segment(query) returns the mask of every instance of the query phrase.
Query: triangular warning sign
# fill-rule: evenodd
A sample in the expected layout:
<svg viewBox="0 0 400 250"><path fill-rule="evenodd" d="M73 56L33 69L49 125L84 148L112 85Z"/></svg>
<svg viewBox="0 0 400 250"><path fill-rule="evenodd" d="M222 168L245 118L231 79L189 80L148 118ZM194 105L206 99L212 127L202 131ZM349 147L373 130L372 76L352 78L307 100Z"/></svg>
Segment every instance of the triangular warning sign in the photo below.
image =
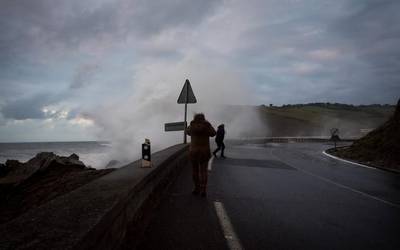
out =
<svg viewBox="0 0 400 250"><path fill-rule="evenodd" d="M196 103L197 101L192 89L190 83L188 79L186 79L185 83L179 97L177 101L177 103L181 104L190 103Z"/></svg>

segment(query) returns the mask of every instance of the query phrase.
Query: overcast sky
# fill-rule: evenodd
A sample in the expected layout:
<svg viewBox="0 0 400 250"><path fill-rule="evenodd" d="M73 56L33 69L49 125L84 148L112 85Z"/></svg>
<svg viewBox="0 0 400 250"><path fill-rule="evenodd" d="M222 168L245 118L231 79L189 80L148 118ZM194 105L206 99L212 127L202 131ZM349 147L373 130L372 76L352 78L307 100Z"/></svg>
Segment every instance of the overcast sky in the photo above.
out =
<svg viewBox="0 0 400 250"><path fill-rule="evenodd" d="M113 103L146 94L146 88L158 90L152 92L151 100L168 96L170 91L177 95L185 79L197 74L207 75L209 71L213 71L212 76L192 81L194 90L207 86L201 79L213 82L207 92L213 92L212 85L223 84L224 88L217 88L217 95L224 95L233 104L276 104L318 102L337 102L358 104L387 103L395 104L400 95L400 1L394 0L173 0L70 0L66 1L44 0L0 0L0 141L94 140L98 139L99 121L94 114L107 103ZM230 98L224 89L230 89L230 81L238 81L251 94L249 98Z"/></svg>

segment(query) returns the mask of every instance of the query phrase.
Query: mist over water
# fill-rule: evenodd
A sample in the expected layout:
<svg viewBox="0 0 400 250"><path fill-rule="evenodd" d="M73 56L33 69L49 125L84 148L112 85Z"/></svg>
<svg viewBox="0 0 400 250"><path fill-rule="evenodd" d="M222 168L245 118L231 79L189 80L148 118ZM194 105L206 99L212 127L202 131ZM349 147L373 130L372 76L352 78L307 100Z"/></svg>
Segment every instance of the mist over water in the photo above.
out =
<svg viewBox="0 0 400 250"><path fill-rule="evenodd" d="M242 82L240 75L222 65L214 66L208 63L205 58L197 57L191 57L176 64L165 62L150 63L142 64L134 68L132 81L133 91L127 98L106 100L97 110L92 110L88 114L101 129L100 138L106 138L111 142L112 148L109 158L124 162L132 161L139 158L141 146L145 138L150 138L153 153L166 147L181 143L183 139L183 132L164 132L164 124L170 122L179 122L184 120L184 105L176 103L186 78L190 80L195 95L198 103L188 105L188 123L192 120L194 113L203 112L206 117L215 128L222 123L226 124L227 138L234 138L245 136L247 132L257 130L263 127L262 123L255 109L244 106L245 112L235 113L229 112L231 105L247 105L253 100L249 90Z"/></svg>

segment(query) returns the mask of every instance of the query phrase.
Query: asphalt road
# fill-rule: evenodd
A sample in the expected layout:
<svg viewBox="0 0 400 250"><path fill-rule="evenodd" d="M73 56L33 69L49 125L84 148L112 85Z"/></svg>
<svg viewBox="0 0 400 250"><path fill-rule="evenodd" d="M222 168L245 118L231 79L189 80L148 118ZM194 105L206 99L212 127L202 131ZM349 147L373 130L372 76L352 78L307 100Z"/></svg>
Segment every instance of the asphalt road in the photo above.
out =
<svg viewBox="0 0 400 250"><path fill-rule="evenodd" d="M169 191L147 229L139 249L400 249L400 175L380 170L366 168L338 161L323 155L322 151L332 146L319 143L291 143L273 144L250 145L226 147L227 159L214 159L209 176L209 188L207 198L194 197L191 193L191 167L187 166Z"/></svg>

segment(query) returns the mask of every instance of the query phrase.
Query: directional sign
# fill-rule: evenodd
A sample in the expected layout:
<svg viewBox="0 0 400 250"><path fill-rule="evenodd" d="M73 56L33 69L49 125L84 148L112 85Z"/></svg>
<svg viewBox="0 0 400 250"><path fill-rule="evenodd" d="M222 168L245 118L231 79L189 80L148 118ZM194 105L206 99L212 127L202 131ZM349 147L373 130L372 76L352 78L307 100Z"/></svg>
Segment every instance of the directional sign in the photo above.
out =
<svg viewBox="0 0 400 250"><path fill-rule="evenodd" d="M177 101L178 104L182 104L195 103L197 102L196 98L191 87L190 83L188 79L186 79L185 83L179 97Z"/></svg>
<svg viewBox="0 0 400 250"><path fill-rule="evenodd" d="M168 131L183 131L185 127L185 122L176 122L172 123L165 123L165 129L166 133Z"/></svg>

